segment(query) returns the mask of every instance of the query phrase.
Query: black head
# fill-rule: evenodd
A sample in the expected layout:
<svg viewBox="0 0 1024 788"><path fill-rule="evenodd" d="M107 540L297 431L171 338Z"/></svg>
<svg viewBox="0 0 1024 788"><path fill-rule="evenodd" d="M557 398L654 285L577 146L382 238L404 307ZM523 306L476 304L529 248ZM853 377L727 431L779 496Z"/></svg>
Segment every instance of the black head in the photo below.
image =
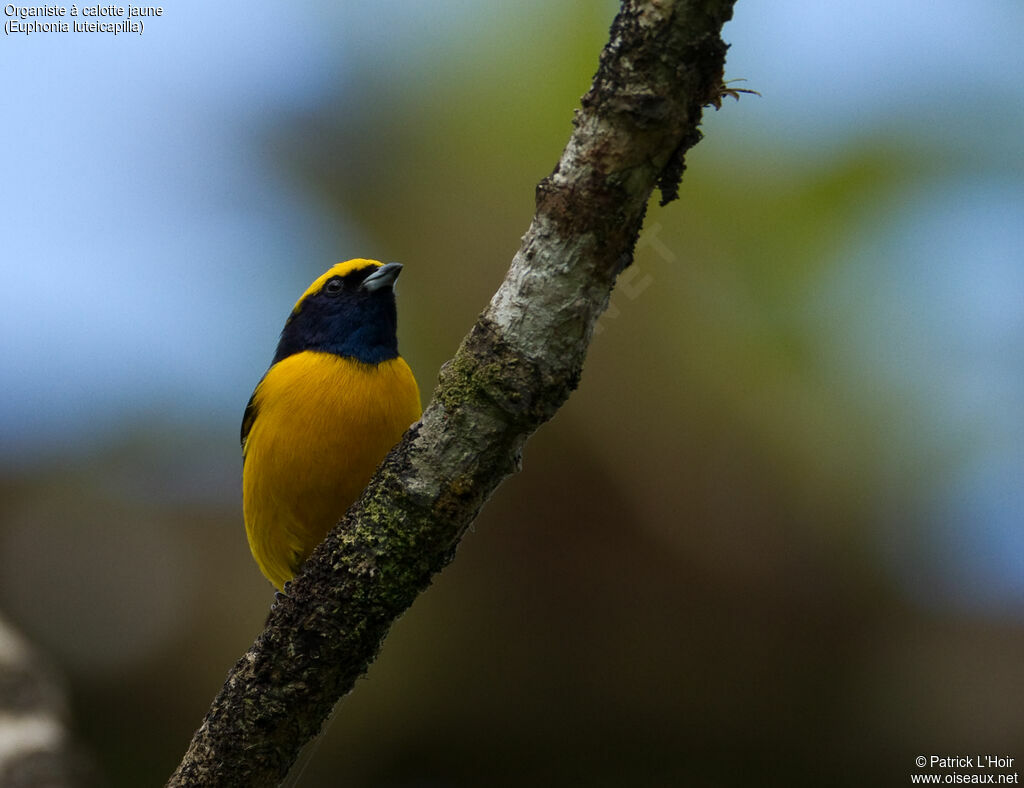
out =
<svg viewBox="0 0 1024 788"><path fill-rule="evenodd" d="M378 363L398 356L396 329L397 317L393 285L402 268L400 263L381 264L373 260L355 259L334 266L312 283L296 304L283 329L273 363L299 352L310 350L323 351L369 363Z"/></svg>

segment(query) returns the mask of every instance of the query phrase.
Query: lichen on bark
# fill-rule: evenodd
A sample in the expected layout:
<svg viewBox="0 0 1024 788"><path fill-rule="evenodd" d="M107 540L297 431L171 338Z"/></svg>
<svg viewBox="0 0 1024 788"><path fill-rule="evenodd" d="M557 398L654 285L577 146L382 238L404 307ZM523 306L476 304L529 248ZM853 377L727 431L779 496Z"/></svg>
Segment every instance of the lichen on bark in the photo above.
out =
<svg viewBox="0 0 1024 788"><path fill-rule="evenodd" d="M339 698L347 693L375 656L391 624L452 558L461 536L500 481L518 468L520 451L528 436L557 411L578 383L595 322L605 308L617 276L630 263L650 194L659 186L663 202L675 197L687 150L700 139L701 108L720 92L726 47L720 37L721 26L731 17L733 0L623 0L592 85L575 116L573 133L553 172L537 186L536 213L503 283L453 358L443 368L433 401L381 466L365 492L318 549L270 613L265 631L231 670L169 785L274 785L284 777L303 744L317 732Z"/></svg>

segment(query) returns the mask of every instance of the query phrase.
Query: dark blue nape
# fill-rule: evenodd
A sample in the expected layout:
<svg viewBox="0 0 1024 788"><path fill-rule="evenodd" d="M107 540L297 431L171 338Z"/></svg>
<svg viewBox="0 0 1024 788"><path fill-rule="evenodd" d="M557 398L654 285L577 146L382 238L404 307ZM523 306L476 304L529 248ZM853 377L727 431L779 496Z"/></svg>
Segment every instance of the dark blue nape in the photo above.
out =
<svg viewBox="0 0 1024 788"><path fill-rule="evenodd" d="M361 288L360 283L377 268L369 267L350 273L341 279L343 287L340 293L332 296L327 293L325 288L305 298L297 311L292 313L284 327L272 365L291 355L308 350L327 352L373 364L398 357L396 329L397 325L397 313L393 289L385 286L372 292Z"/></svg>

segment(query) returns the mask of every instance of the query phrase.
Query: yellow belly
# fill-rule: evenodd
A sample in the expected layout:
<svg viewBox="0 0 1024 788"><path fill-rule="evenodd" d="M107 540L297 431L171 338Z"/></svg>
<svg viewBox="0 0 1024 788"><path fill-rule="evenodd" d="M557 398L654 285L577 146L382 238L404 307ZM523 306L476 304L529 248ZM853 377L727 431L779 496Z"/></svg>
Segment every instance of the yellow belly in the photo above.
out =
<svg viewBox="0 0 1024 788"><path fill-rule="evenodd" d="M406 362L401 357L376 364L366 364L326 353L306 351L285 358L270 369L254 393L255 419L244 444L243 507L249 546L263 574L280 590L363 490L379 463L421 413L418 387Z"/></svg>

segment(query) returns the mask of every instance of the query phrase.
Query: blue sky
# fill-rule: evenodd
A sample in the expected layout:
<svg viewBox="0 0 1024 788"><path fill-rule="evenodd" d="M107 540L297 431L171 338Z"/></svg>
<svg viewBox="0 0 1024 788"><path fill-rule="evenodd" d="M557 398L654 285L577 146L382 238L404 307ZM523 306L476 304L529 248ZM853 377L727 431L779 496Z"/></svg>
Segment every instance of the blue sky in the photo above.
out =
<svg viewBox="0 0 1024 788"><path fill-rule="evenodd" d="M277 293L295 290L281 259L334 259L324 244L327 217L320 217L253 152L254 132L272 113L314 105L344 65L374 57L374 67L402 70L417 58L444 58L444 46L464 33L437 21L461 17L474 4L449 2L429 6L396 2L377 5L373 12L313 10L317 15L230 2L213 6L181 3L150 22L144 36L45 35L7 37L0 48L5 84L0 145L6 153L0 208L6 221L0 326L6 339L0 350L10 389L0 406L0 424L7 446L25 450L28 435L37 449L112 418L141 400L215 412L236 406L239 389L250 385L254 349L269 346L281 317ZM951 240L988 261L1019 258L1022 222L1007 205L1020 204L1024 122L1024 66L1019 45L1024 16L1019 2L934 3L925 19L913 2L861 3L838 7L809 2L741 3L725 34L731 43L728 74L747 76L766 97L745 114L746 120L816 157L879 129L914 127L914 134L956 138L966 157L1004 163L1007 172L964 176L971 226ZM989 296L1006 303L1022 290L1016 266L985 262ZM945 219L957 211L955 182L946 192ZM970 312L981 321L992 316L984 303ZM475 10L469 24L490 22L489 13ZM990 280L1001 271L1011 289ZM245 287L245 297L224 297Z"/></svg>

